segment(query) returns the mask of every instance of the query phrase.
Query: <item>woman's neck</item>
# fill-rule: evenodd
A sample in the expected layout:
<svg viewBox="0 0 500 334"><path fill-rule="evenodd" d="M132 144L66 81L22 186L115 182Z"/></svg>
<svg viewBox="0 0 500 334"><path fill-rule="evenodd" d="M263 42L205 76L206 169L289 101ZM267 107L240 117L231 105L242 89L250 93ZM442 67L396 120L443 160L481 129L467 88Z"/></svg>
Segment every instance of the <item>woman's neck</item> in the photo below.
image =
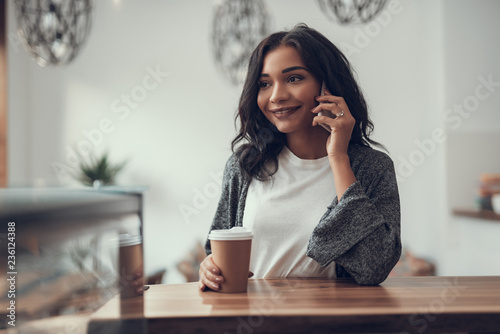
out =
<svg viewBox="0 0 500 334"><path fill-rule="evenodd" d="M312 131L297 131L286 135L287 140L286 145L294 155L302 159L318 159L327 156L326 142L330 134L318 124Z"/></svg>

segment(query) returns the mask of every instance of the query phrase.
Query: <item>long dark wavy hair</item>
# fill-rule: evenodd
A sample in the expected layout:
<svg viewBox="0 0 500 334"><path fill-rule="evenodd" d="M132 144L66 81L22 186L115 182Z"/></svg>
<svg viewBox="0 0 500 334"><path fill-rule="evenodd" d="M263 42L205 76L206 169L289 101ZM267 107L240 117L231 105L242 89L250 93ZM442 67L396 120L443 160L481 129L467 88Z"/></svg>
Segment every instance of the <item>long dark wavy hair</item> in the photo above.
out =
<svg viewBox="0 0 500 334"><path fill-rule="evenodd" d="M315 78L320 82L324 81L327 89L335 95L343 97L352 115L356 121L351 137L350 142L364 146L376 145L382 147L378 142L371 140L369 136L374 127L368 115L368 108L362 93L354 77L350 63L344 55L336 46L320 33L304 24L299 24L289 31L277 32L265 38L256 48L250 57L248 70L242 93L240 98L238 111L235 121L240 118L240 127L239 132L232 142L232 150L238 155L240 165L247 177L262 180L268 180L278 169L278 155L284 147L286 140L286 135L282 133L267 119L259 108L257 102L257 97L259 90L258 82L263 66L265 56L270 52L281 46L287 46L294 47L300 55L306 66ZM241 141L245 142L238 146Z"/></svg>

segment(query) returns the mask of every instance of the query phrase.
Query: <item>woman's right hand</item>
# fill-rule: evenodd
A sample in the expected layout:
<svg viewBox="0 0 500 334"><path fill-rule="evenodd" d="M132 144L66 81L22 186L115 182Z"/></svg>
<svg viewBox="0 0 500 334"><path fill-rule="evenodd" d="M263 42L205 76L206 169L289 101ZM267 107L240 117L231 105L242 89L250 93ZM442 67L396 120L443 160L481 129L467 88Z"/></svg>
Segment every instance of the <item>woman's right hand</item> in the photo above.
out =
<svg viewBox="0 0 500 334"><path fill-rule="evenodd" d="M221 275L220 270L215 264L212 259L212 255L210 254L201 262L199 272L200 281L199 282L199 287L202 292L207 288L217 291L220 289L220 285L225 281Z"/></svg>

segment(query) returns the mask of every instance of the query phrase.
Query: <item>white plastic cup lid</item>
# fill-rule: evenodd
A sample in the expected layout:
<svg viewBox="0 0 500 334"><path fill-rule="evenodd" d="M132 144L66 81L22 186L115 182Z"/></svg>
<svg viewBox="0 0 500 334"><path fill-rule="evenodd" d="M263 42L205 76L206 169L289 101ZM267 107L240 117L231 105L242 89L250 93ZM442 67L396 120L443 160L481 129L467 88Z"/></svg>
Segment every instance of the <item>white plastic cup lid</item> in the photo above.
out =
<svg viewBox="0 0 500 334"><path fill-rule="evenodd" d="M134 235L124 234L120 234L118 240L119 238L119 246L122 247L135 245L143 243L142 242L142 237L139 235Z"/></svg>
<svg viewBox="0 0 500 334"><path fill-rule="evenodd" d="M211 240L246 240L253 239L253 233L249 230L243 227L234 227L230 229L216 230L212 230L208 237L210 241Z"/></svg>

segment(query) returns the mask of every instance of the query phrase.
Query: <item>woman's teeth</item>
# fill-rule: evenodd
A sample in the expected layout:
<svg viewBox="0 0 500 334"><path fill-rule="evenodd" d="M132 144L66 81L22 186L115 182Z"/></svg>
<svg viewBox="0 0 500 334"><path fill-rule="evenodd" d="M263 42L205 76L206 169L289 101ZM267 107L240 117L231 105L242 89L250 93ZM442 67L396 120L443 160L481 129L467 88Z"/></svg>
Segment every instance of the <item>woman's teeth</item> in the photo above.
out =
<svg viewBox="0 0 500 334"><path fill-rule="evenodd" d="M272 113L277 114L284 114L295 111L298 108L296 107L292 108L290 108L278 111L272 111Z"/></svg>

